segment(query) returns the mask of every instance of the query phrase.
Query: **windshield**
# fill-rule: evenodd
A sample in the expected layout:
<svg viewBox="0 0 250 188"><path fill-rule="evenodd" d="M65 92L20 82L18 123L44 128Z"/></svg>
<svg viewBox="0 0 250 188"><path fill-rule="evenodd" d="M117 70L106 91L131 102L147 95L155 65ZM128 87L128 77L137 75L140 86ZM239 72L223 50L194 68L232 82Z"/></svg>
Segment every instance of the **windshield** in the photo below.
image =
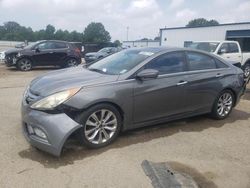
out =
<svg viewBox="0 0 250 188"><path fill-rule="evenodd" d="M142 51L138 49L133 49L135 50L125 50L112 55L100 60L93 64L88 67L88 69L94 71L99 72L105 74L110 74L114 75L123 74L129 71L140 63L144 60L148 58L150 56L154 54L155 53L150 52Z"/></svg>
<svg viewBox="0 0 250 188"><path fill-rule="evenodd" d="M218 42L196 42L192 43L189 47L189 48L196 49L208 52L215 52L216 49L219 44Z"/></svg>

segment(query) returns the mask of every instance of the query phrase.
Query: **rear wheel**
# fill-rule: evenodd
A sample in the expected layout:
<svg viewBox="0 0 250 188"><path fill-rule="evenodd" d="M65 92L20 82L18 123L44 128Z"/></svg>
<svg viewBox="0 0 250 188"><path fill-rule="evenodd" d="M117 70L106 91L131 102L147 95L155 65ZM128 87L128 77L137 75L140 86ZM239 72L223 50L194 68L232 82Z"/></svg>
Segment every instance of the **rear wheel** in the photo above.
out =
<svg viewBox="0 0 250 188"><path fill-rule="evenodd" d="M67 59L66 62L66 67L73 67L78 65L78 61L74 58L69 58L71 59Z"/></svg>
<svg viewBox="0 0 250 188"><path fill-rule="evenodd" d="M32 68L32 64L31 60L30 60L26 58L24 58L20 59L17 63L17 68L22 71L30 71Z"/></svg>
<svg viewBox="0 0 250 188"><path fill-rule="evenodd" d="M117 137L120 131L121 127L121 116L118 110L113 106L109 104L101 104L94 106L80 114L77 121L83 126L78 133L78 137L81 143L90 148L98 148L103 147L109 144L114 141Z"/></svg>
<svg viewBox="0 0 250 188"><path fill-rule="evenodd" d="M213 118L218 119L223 119L227 117L231 112L234 104L235 102L234 94L229 90L224 90L224 91L220 93L220 94L217 98L214 104L211 115L212 115Z"/></svg>

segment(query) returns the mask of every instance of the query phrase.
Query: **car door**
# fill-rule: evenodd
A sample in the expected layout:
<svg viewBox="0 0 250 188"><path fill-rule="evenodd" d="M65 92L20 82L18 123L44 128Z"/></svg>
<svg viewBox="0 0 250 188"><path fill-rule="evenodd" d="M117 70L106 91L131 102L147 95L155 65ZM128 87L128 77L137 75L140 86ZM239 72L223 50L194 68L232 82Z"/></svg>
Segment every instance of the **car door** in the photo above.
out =
<svg viewBox="0 0 250 188"><path fill-rule="evenodd" d="M218 53L223 59L232 61L241 62L241 58L242 59L240 50L239 46L235 43L225 42L227 43L223 43L220 48L219 47Z"/></svg>
<svg viewBox="0 0 250 188"><path fill-rule="evenodd" d="M32 62L36 65L42 66L43 65L50 65L54 58L54 46L53 42L49 41L45 41L38 44L33 50L33 55L32 57L34 62Z"/></svg>
<svg viewBox="0 0 250 188"><path fill-rule="evenodd" d="M54 48L52 56L53 56L51 60L51 65L62 65L65 61L67 57L67 54L70 53L70 49L67 43L63 42L54 42Z"/></svg>
<svg viewBox="0 0 250 188"><path fill-rule="evenodd" d="M242 59L242 55L239 44L235 43L231 43L233 42L227 44L229 44L229 50L230 58L228 58L232 61L238 62L241 63Z"/></svg>
<svg viewBox="0 0 250 188"><path fill-rule="evenodd" d="M188 65L187 86L186 94L187 96L187 107L188 111L193 112L195 111L200 112L211 110L211 106L213 105L214 101L217 96L219 91L221 91L223 85L220 80L223 78L224 74L223 70L228 66L222 64L219 69L216 62L216 59L208 55L202 53L194 52L186 52L187 59Z"/></svg>
<svg viewBox="0 0 250 188"><path fill-rule="evenodd" d="M156 58L151 61L144 66L144 69L154 69L159 71L159 76L155 79L146 80L142 81L136 80L134 87L134 122L138 123L146 121L159 119L165 117L183 113L185 112L186 96L186 76L185 72L186 68L185 55L183 52L170 52L172 53L167 53Z"/></svg>

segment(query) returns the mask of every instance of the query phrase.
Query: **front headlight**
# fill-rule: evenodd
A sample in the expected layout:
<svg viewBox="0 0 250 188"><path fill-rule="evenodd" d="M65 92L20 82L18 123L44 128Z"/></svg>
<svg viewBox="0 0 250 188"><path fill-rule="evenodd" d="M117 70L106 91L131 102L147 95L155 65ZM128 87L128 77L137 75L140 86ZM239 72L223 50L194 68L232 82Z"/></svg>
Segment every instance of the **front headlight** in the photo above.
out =
<svg viewBox="0 0 250 188"><path fill-rule="evenodd" d="M77 93L80 89L81 88L75 88L71 89L60 92L54 94L44 98L36 102L32 105L31 104L31 108L39 110L53 110L53 109L67 100Z"/></svg>

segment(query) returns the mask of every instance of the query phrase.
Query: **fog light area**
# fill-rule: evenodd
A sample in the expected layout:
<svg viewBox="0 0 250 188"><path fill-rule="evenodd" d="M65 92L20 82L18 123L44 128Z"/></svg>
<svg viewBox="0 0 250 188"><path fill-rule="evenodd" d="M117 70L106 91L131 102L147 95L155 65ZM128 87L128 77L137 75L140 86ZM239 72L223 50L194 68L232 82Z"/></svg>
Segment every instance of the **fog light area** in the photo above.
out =
<svg viewBox="0 0 250 188"><path fill-rule="evenodd" d="M40 129L36 127L32 130L34 130L35 135L41 138L46 139L47 139L47 137L45 133Z"/></svg>

